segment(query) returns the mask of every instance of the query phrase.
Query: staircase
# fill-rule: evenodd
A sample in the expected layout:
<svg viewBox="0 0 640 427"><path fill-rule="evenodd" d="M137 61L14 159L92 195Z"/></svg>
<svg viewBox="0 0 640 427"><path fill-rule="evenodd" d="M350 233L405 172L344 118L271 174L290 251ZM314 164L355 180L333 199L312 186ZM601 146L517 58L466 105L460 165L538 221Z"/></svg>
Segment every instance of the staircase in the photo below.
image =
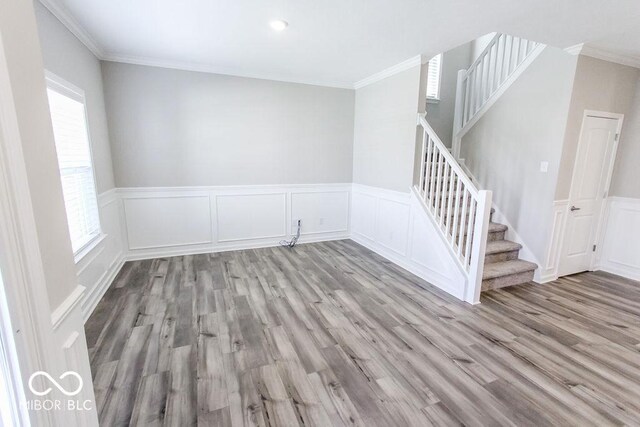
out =
<svg viewBox="0 0 640 427"><path fill-rule="evenodd" d="M484 114L544 49L546 45L498 32L468 70L459 70L457 84L452 147L455 158L460 158L460 145L462 138Z"/></svg>
<svg viewBox="0 0 640 427"><path fill-rule="evenodd" d="M420 183L417 190L425 202L427 209L439 219L438 224L448 240L452 241L455 255L461 260L464 267L472 262L469 257L473 244L473 231L476 226L476 205L473 201L469 189L472 185L470 181L464 183L466 176L461 177L452 172L453 166L449 165L441 151L445 147L438 148L435 133L426 122L421 124L426 128L426 155ZM536 264L519 259L520 244L505 239L508 226L492 221L494 211L492 207L489 211L481 277L481 291L495 289L530 282L533 278L534 272L537 268Z"/></svg>
<svg viewBox="0 0 640 427"><path fill-rule="evenodd" d="M457 161L462 137L479 119L506 89L541 52L545 45L503 34L497 34L468 70L459 71L453 138L453 156L423 116L419 116L418 124L422 129L418 136L421 145L419 178L414 191L448 245L452 255L466 275L465 300L472 303L478 303L480 292L529 282L533 279L537 264L519 259L520 244L504 239L508 226L491 221L494 210L491 206L492 192L478 189Z"/></svg>
<svg viewBox="0 0 640 427"><path fill-rule="evenodd" d="M508 226L490 221L484 261L483 277L481 290L484 291L530 282L533 278L534 272L537 268L537 264L522 260L518 258L519 252L522 247L520 244L505 239L505 234Z"/></svg>

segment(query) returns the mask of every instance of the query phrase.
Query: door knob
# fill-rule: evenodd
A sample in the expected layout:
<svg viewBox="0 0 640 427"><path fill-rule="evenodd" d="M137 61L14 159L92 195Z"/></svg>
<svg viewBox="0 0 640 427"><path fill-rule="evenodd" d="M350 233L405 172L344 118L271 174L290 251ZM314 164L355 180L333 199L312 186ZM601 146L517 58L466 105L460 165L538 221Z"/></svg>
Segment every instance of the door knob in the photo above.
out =
<svg viewBox="0 0 640 427"><path fill-rule="evenodd" d="M578 208L574 206L571 206L570 209L570 211L573 211L571 212L579 210L582 208Z"/></svg>

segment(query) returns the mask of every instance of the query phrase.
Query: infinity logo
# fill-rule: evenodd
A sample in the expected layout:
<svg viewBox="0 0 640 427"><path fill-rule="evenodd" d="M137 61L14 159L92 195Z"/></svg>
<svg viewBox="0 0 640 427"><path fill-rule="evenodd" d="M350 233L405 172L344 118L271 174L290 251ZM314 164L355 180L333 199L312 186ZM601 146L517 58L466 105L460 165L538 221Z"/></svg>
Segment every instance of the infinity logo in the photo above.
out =
<svg viewBox="0 0 640 427"><path fill-rule="evenodd" d="M50 387L43 391L37 391L33 386L33 382L36 377L40 376L44 376L64 394L67 396L73 396L78 394L81 390L83 386L83 381L81 377L77 372L71 371L64 372L59 378L59 381L69 376L75 377L78 381L78 386L76 390L69 392L56 381L49 373L42 371L35 371L30 377L28 383L30 389L32 393L38 396L43 396L49 394L53 389Z"/></svg>

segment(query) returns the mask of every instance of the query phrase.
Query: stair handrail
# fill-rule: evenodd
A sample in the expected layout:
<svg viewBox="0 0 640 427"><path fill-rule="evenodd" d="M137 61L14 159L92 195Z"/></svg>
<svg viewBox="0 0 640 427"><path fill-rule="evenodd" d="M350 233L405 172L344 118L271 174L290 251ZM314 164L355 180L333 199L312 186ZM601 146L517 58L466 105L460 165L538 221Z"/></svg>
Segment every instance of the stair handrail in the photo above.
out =
<svg viewBox="0 0 640 427"><path fill-rule="evenodd" d="M502 33L496 33L494 37L490 41L480 54L469 67L465 72L464 78L468 76L473 70L477 68L482 61L485 55L487 55L491 48L495 45L502 35Z"/></svg>
<svg viewBox="0 0 640 427"><path fill-rule="evenodd" d="M453 131L453 151L455 159L460 157L460 144L462 137L517 77L521 71L536 58L546 45L519 37L497 32L484 49L478 56L468 69L459 71L457 84Z"/></svg>
<svg viewBox="0 0 640 427"><path fill-rule="evenodd" d="M467 187L474 197L478 197L479 190L475 185L452 155L449 150L440 139L435 131L427 121L424 115L419 115L419 123L441 152L448 164L454 169L456 173Z"/></svg>
<svg viewBox="0 0 640 427"><path fill-rule="evenodd" d="M418 114L418 125L422 127L422 132L417 135L421 140L420 175L414 190L426 211L430 215L457 262L467 277L467 282L464 293L464 300L473 303L478 303L481 288L492 195L491 191L478 189L464 171L427 121L425 116Z"/></svg>

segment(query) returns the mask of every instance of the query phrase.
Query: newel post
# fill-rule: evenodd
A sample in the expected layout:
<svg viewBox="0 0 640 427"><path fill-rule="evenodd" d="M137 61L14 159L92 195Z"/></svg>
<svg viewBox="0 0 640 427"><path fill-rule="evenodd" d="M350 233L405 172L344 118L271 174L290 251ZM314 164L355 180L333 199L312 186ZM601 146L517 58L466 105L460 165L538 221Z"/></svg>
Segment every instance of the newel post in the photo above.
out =
<svg viewBox="0 0 640 427"><path fill-rule="evenodd" d="M465 76L467 71L465 70L459 70L457 77L456 95L452 137L452 149L454 157L457 161L460 157L460 145L461 141L458 135L462 127L465 94L463 93Z"/></svg>
<svg viewBox="0 0 640 427"><path fill-rule="evenodd" d="M476 220L474 225L472 246L471 251L470 267L467 286L465 290L464 301L474 304L479 303L483 274L488 232L492 201L492 191L483 190L478 192L478 199L476 216Z"/></svg>

